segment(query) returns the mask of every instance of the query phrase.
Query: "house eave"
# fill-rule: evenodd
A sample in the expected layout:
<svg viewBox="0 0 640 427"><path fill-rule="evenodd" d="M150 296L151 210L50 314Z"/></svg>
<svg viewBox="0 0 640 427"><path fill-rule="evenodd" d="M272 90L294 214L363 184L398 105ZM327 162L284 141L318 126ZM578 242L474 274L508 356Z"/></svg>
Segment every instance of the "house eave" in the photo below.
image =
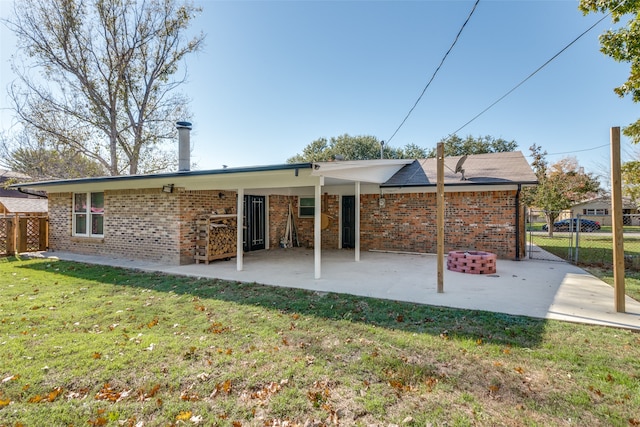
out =
<svg viewBox="0 0 640 427"><path fill-rule="evenodd" d="M265 180L265 174L273 177L277 181L291 181L291 186L308 185L317 179L309 180L312 163L288 164L232 168L209 170L172 172L155 174L111 176L32 182L12 184L9 188L38 189L50 192L80 191L78 189L100 190L146 188L161 187L166 184L193 189L213 188L217 189L236 188L240 186L260 186ZM291 177L299 177L298 182L291 180ZM259 174L258 180L255 175Z"/></svg>

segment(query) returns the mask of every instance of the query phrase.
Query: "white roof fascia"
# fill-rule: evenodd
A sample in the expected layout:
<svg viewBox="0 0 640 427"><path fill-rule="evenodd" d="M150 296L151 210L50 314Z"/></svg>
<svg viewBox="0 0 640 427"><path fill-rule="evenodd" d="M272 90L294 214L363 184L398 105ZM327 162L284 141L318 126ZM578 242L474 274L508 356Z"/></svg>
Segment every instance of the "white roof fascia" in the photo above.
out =
<svg viewBox="0 0 640 427"><path fill-rule="evenodd" d="M405 165L413 163L414 159L380 159L378 160L344 161L326 162L314 162L311 175L314 176L323 176L327 178L356 182L364 182L381 184L387 181Z"/></svg>
<svg viewBox="0 0 640 427"><path fill-rule="evenodd" d="M68 181L59 183L55 182L34 186L34 189L47 191L48 193L67 192L77 192L157 188L161 188L165 185L173 184L177 188L184 188L188 190L235 190L239 188L257 188L308 187L318 184L319 177L311 175L311 169L292 169L225 174L177 175L169 177L157 176L151 176L133 180L125 179L100 179L89 182L78 182ZM29 182L18 186L26 189L30 188Z"/></svg>

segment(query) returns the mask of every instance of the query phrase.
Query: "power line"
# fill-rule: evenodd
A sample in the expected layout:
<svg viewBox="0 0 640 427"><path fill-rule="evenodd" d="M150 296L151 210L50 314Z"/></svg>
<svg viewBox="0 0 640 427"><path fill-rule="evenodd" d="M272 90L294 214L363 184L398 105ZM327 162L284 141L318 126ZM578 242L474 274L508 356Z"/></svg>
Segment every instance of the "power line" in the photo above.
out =
<svg viewBox="0 0 640 427"><path fill-rule="evenodd" d="M472 9L464 23L462 25L453 42L443 57L430 79L413 105L400 124L397 128L393 133L390 138L387 139L387 144L391 141L409 117L418 104L421 100L426 91L436 76L450 52L456 44L460 36L466 25L469 21L475 10L480 0L476 0L475 4L474 4Z"/></svg>
<svg viewBox="0 0 640 427"><path fill-rule="evenodd" d="M611 146L609 145L611 144L606 144L602 145L590 148L580 150L576 150L564 152L552 153L548 153L546 154L550 156L559 155L570 154L582 152L591 151L598 149ZM527 155L524 157L532 157L532 155Z"/></svg>
<svg viewBox="0 0 640 427"><path fill-rule="evenodd" d="M554 60L566 50L613 13L618 8L626 2L624 0L614 8L573 40L539 67L519 83L495 101L475 116L453 132L448 135L448 137L456 134L461 130L474 121L509 95L517 89L541 70Z"/></svg>

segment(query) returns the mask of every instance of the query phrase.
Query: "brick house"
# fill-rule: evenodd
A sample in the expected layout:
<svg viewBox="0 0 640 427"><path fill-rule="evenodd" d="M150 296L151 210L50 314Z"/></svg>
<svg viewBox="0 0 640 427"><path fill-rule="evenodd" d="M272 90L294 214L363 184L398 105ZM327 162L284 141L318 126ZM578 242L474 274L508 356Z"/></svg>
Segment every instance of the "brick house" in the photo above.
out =
<svg viewBox="0 0 640 427"><path fill-rule="evenodd" d="M49 246L51 250L153 261L175 265L193 263L199 237L198 220L216 215L237 220L235 254L238 270L242 269L243 253L254 250L279 249L289 223L295 226L297 244L314 248L316 269L315 274L319 279L321 249L352 248L357 261L361 250L436 253L436 159L417 160L392 159L303 163L198 171L185 170L160 174L87 178L16 184L12 187L47 191L49 207ZM536 184L535 174L520 151L467 156L463 166L464 181L455 170L461 158L445 158L445 250L478 250L494 252L502 259L521 259L525 251L524 213L519 198L522 186Z"/></svg>

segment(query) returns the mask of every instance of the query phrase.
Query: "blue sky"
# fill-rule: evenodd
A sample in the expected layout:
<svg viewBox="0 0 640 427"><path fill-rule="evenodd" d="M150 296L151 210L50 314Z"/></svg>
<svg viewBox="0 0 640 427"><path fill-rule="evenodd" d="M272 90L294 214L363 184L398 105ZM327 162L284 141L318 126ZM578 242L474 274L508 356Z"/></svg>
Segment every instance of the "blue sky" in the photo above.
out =
<svg viewBox="0 0 640 427"><path fill-rule="evenodd" d="M475 1L233 1L199 1L204 11L192 25L193 32L203 31L207 36L204 51L187 58L188 83L181 88L191 99L193 159L199 169L283 163L317 138L343 135L371 135L388 142L426 85L471 10ZM582 15L575 0L539 1L481 1L457 43L415 110L389 144L398 148L410 143L430 149L505 94L599 19L601 15ZM587 171L599 173L609 164L609 134L611 126L624 126L639 118L640 106L615 95L612 89L626 80L630 66L617 63L599 52L598 36L613 23L606 19L513 93L457 133L461 136L489 136L516 141L522 153L529 154L528 147L535 143L547 150L551 162L573 154ZM1 28L0 123L5 130L12 124L4 89L13 78L7 62L16 45L5 28ZM630 159L636 149L623 136L623 159ZM12 2L0 0L0 15L6 17Z"/></svg>

